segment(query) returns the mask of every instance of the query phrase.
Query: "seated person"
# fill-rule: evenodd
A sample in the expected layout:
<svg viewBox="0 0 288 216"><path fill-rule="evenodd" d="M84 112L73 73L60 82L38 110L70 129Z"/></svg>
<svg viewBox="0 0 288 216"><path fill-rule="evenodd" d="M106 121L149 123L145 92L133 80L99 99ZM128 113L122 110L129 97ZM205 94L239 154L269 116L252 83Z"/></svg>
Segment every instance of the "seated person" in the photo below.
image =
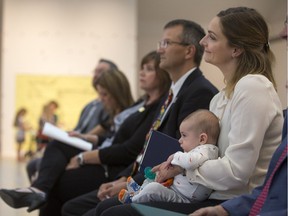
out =
<svg viewBox="0 0 288 216"><path fill-rule="evenodd" d="M101 122L107 121L108 115L105 110L101 101L98 96L87 104L82 110L80 115L79 120L74 130L82 133L88 133L94 128ZM43 151L37 153L27 164L26 169L29 179L31 183L35 181L38 176L38 171L40 167L41 160L43 156L44 148ZM93 71L93 75L91 84L97 93L96 87L94 84L98 79L103 72L110 69L118 69L117 65L113 62L109 60L105 59L100 59L96 67Z"/></svg>
<svg viewBox="0 0 288 216"><path fill-rule="evenodd" d="M264 183L260 186L256 187L251 194L247 194L239 196L235 198L222 203L213 207L208 207L200 209L189 215L192 216L224 216L233 215L237 216L248 215L248 214L252 216L256 215L287 216L287 108L283 112L285 119L282 134L282 142L276 150L273 155L271 160ZM286 40L287 40L287 16L284 23L284 27L279 36Z"/></svg>
<svg viewBox="0 0 288 216"><path fill-rule="evenodd" d="M156 130L177 139L180 138L179 126L183 119L191 113L199 109L208 109L211 98L215 95L218 91L203 75L199 68L203 51L202 47L198 44L200 40L205 34L204 30L196 23L186 20L175 20L167 24L167 30L158 45L158 52L161 57L160 68L165 69L169 74L172 80L171 89L173 93L172 101L164 113L160 120L160 116L162 112L158 111L160 122ZM66 202L62 209L62 215L82 215L86 212L88 215L88 211L94 211L94 209L101 201L113 196L117 196L121 189L126 188L126 181L133 171L134 163L118 175L118 179L101 185L98 191L92 191L87 194ZM175 46L170 44L171 40L177 41L184 44L190 44L186 46ZM166 52L164 51L169 49L169 57L165 57ZM172 56L177 56L177 60L171 57ZM115 197L119 203L118 197ZM167 94L167 101L169 99Z"/></svg>
<svg viewBox="0 0 288 216"><path fill-rule="evenodd" d="M38 208L45 203L48 196L64 171L71 158L77 158L77 156L82 150L78 149L55 140L54 142L49 143L45 150L41 163L38 177L31 185L31 187L27 188L12 190L0 190L1 198L14 208L28 206L28 212ZM111 134L115 133L115 128L113 122L113 118L115 118L122 114L122 111L128 108L134 103L130 89L130 87L127 77L120 71L112 69L103 72L96 82L94 83L96 87L104 107L110 117L99 125L100 131L107 131L107 133ZM97 178L100 184L106 181L107 177L104 176L104 169L101 165L98 169L99 174ZM99 143L100 138L87 140L95 147ZM121 100L119 99L121 95ZM101 170L103 175L101 175Z"/></svg>
<svg viewBox="0 0 288 216"><path fill-rule="evenodd" d="M273 155L269 167L264 184L254 189L251 194L242 195L230 200L228 200L216 206L203 208L196 211L189 216L226 216L230 215L237 216L247 215L256 216L254 215L287 216L287 116L285 116L285 120L283 130L282 138L282 142Z"/></svg>
<svg viewBox="0 0 288 216"><path fill-rule="evenodd" d="M46 202L46 206L40 209L41 215L59 215L61 208L61 204L70 199L97 188L104 182L114 179L118 172L133 161L142 149L145 138L147 133L150 128L159 105L170 86L170 78L167 72L158 67L160 59L155 50L145 56L141 63L141 69L139 77L139 84L145 93L140 103L143 105L139 108L124 121L113 137L105 140L112 141L112 146L85 152L79 150L63 144L56 145L50 144L46 150L41 166L44 166L43 161L47 160L47 151L49 150L49 156L54 160L47 163L45 169L52 173L48 179L46 175L41 174L42 168L39 173L39 178L36 181L39 186L39 179L42 175L42 184L44 180L52 188L44 188L47 192L47 199L42 199L42 204ZM115 83L111 71L102 74L96 84L102 84L101 88L97 88L105 108L116 108L119 100L123 102L125 93L130 92L124 82L124 86L119 86L124 80ZM4 196L12 197L14 204L8 203L12 207L17 208L32 205L32 198L37 198L39 194L31 193L26 189L19 190L0 190L1 197L5 200ZM119 118L115 117L115 121L114 128L118 128ZM126 114L128 109L131 111L131 106L118 115ZM20 196L25 197L26 203L18 199ZM92 135L84 137L92 142ZM30 211L40 207L38 206L28 209ZM59 178L51 182L51 177ZM54 206L56 199L58 205ZM55 150L56 151L57 161L55 158ZM55 171L59 172L56 177ZM139 102L136 105L132 107L139 106ZM102 83L106 80L105 85ZM103 77L106 75L111 77Z"/></svg>
<svg viewBox="0 0 288 216"><path fill-rule="evenodd" d="M220 130L219 119L211 112L207 110L197 110L185 118L180 125L180 132L181 136L179 142L184 151L184 152L179 151L169 157L167 161L167 169L171 165L177 165L181 167L185 170L183 174L180 174L174 177L173 183L170 187L166 187L162 184L151 180L148 176L141 187L131 178L128 178L127 185L127 190L123 189L120 192L118 197L120 202L124 203L157 201L180 202L189 203L193 201L202 201L208 198L212 191L212 189L202 186L204 185L189 182L185 174L186 170L192 170L201 166L206 160L217 159L218 155L218 148L216 145Z"/></svg>
<svg viewBox="0 0 288 216"><path fill-rule="evenodd" d="M186 171L186 176L198 183L213 189L209 199L195 203L144 202L148 205L187 214L206 206L214 206L240 195L249 193L256 187L263 183L273 153L280 143L283 120L282 104L275 89L276 85L272 70L273 54L267 43L269 36L268 26L262 15L252 8L240 7L233 7L219 12L210 22L208 26L208 32L199 43L205 48L204 60L218 67L224 76L227 85L210 101L210 110L217 115L220 120L221 129L218 141L219 157L215 160L208 160L199 167L191 172ZM129 215L136 216L140 214L129 204L123 205L115 197L98 203L94 211L100 216ZM182 168L178 166L173 166L167 170L159 167L157 175L157 182L161 182L183 172ZM234 28L236 23L239 28Z"/></svg>

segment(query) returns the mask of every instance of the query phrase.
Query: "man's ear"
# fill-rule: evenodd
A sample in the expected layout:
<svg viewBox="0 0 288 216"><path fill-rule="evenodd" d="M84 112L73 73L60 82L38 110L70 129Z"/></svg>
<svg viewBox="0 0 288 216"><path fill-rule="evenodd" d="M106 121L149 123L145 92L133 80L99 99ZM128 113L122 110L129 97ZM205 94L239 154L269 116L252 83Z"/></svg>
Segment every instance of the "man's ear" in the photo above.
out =
<svg viewBox="0 0 288 216"><path fill-rule="evenodd" d="M195 55L196 49L194 45L189 45L188 47L187 45L186 54L186 58L188 59L189 58L193 58L193 60Z"/></svg>
<svg viewBox="0 0 288 216"><path fill-rule="evenodd" d="M208 140L208 137L206 133L201 133L199 137L199 144L206 144Z"/></svg>
<svg viewBox="0 0 288 216"><path fill-rule="evenodd" d="M240 56L243 52L243 48L241 48L235 47L232 52L232 58L235 58Z"/></svg>

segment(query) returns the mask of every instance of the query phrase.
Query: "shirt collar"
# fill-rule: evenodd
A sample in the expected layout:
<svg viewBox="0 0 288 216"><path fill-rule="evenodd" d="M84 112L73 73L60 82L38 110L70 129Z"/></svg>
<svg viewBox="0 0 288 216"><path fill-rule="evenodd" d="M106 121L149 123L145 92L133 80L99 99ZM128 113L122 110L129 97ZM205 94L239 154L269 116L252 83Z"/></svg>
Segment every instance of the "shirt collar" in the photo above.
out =
<svg viewBox="0 0 288 216"><path fill-rule="evenodd" d="M180 90L180 89L188 76L194 71L196 71L194 70L198 67L195 67L193 68L183 75L176 83L172 83L171 88L173 92L173 99L175 98Z"/></svg>

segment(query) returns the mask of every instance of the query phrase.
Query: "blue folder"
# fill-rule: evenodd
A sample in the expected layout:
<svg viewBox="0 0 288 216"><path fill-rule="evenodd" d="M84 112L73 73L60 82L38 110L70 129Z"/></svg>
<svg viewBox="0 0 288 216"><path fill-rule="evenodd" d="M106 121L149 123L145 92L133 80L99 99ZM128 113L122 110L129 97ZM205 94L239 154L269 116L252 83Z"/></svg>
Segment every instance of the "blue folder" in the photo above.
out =
<svg viewBox="0 0 288 216"><path fill-rule="evenodd" d="M149 140L148 141L147 146L141 161L140 163L139 170L143 175L144 173L144 169L147 167L153 167L167 160L170 155L178 151L183 151L178 140L158 131L152 131L152 133Z"/></svg>
<svg viewBox="0 0 288 216"><path fill-rule="evenodd" d="M142 216L187 216L187 215L180 213L170 211L153 207L148 206L140 204L132 203L132 207L136 209Z"/></svg>

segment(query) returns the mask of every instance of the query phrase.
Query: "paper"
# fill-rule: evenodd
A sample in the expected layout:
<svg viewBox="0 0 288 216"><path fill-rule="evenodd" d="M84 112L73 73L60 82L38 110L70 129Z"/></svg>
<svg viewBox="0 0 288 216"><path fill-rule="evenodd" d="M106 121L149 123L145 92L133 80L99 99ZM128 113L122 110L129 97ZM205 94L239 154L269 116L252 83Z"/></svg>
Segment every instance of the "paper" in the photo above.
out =
<svg viewBox="0 0 288 216"><path fill-rule="evenodd" d="M72 137L68 135L68 133L55 126L50 123L46 122L42 131L43 134L49 137L62 142L64 143L80 149L87 151L92 150L92 144L81 139L76 137Z"/></svg>

